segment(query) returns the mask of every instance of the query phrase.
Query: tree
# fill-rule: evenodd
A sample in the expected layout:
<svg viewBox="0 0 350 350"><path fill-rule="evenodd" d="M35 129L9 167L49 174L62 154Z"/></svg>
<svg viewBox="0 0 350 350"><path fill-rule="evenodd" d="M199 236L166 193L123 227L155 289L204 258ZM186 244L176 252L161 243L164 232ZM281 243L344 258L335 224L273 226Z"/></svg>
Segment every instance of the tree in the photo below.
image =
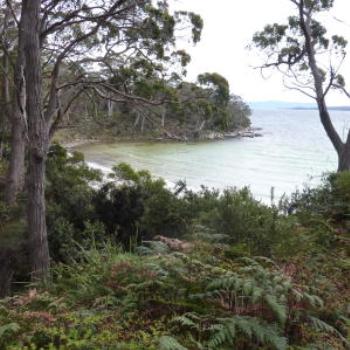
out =
<svg viewBox="0 0 350 350"><path fill-rule="evenodd" d="M19 2L15 0L4 0L0 2L1 31L0 29L1 81L2 98L1 103L0 132L0 152L8 142L11 144L11 155L6 179L5 200L10 205L14 203L17 195L23 188L25 171L24 166L26 135L25 119L23 113L24 82L23 48L18 36L19 32L19 25L17 15L20 10Z"/></svg>
<svg viewBox="0 0 350 350"><path fill-rule="evenodd" d="M43 278L47 276L49 265L49 256L46 223L45 192L44 188L46 159L49 145L49 138L47 126L47 122L43 113L42 104L42 81L41 58L40 28L41 20L40 16L41 4L41 0L24 0L22 6L20 41L23 40L24 49L25 77L27 95L26 96L26 110L28 121L29 151L28 192L28 219L29 241L31 256L31 263L33 278Z"/></svg>
<svg viewBox="0 0 350 350"><path fill-rule="evenodd" d="M339 74L346 54L345 50L347 42L343 37L336 35L330 36L325 28L317 18L320 13L331 10L335 0L289 0L296 8L296 14L290 17L287 24L279 24L267 25L264 30L255 34L253 41L256 47L263 50L267 55L267 61L261 68L275 68L284 74L287 87L294 89L314 99L317 103L320 119L323 126L338 155L338 171L350 170L350 129L345 143L341 138L332 121L326 100L332 89L345 90L345 79Z"/></svg>
<svg viewBox="0 0 350 350"><path fill-rule="evenodd" d="M25 104L26 94L26 87L24 73L24 50L23 31L23 24L18 22L16 15L19 3L10 1L6 1L5 12L10 13L9 17L8 24L12 23L11 28L14 33L11 39L7 36L1 36L5 47L4 54L13 65L13 79L10 79L10 71L6 70L9 91L8 94L6 114L10 124L10 137L11 153L8 172L7 173L7 184L5 192L5 199L7 204L11 205L15 203L18 194L22 192L24 184L25 172L25 164L26 146L28 138L27 131L27 120ZM12 93L10 93L10 85L12 89Z"/></svg>
<svg viewBox="0 0 350 350"><path fill-rule="evenodd" d="M10 65L8 53L9 49L8 35L9 19L10 15L7 6L1 15L1 33L0 35L2 39L1 42L1 57L2 55L1 64L1 101L0 124L0 160L2 159L3 155L5 135L6 133L6 123L8 116L8 111L10 98L9 73L10 69Z"/></svg>
<svg viewBox="0 0 350 350"><path fill-rule="evenodd" d="M101 1L23 0L21 17L19 25L19 48L23 44L25 95L25 113L28 123L28 226L33 278L43 279L47 276L49 265L49 256L47 240L45 197L45 167L50 141L60 121L80 95L88 90L93 91L98 97L118 103L131 100L141 104L159 104L163 101L152 101L134 91L128 91L115 85L111 79L117 75L119 70L135 61L148 62L153 71L158 71L159 79L176 57L183 57L182 53L174 52L175 42L175 30L177 24L187 22L191 24L193 40L199 41L202 23L199 17L191 13L182 12L173 14L169 12L167 1L159 1L155 6L151 0L105 0ZM90 70L97 64L107 69L108 74L101 74L97 80ZM67 69L71 72L69 81L65 80Z"/></svg>

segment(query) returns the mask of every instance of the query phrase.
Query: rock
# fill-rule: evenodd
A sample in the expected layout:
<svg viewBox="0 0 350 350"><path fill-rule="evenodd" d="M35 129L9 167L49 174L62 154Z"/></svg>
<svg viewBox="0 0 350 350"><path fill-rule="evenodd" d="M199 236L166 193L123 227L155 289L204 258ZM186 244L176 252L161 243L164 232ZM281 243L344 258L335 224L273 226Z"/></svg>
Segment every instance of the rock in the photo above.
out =
<svg viewBox="0 0 350 350"><path fill-rule="evenodd" d="M240 136L243 137L250 138L254 138L255 136L254 132L248 131L243 131L245 132L240 132Z"/></svg>
<svg viewBox="0 0 350 350"><path fill-rule="evenodd" d="M192 243L184 241L182 241L178 239L173 239L159 235L159 236L154 237L155 242L156 241L159 241L165 244L170 248L168 249L175 251L188 252L192 250L194 246L193 245Z"/></svg>
<svg viewBox="0 0 350 350"><path fill-rule="evenodd" d="M207 140L220 140L224 139L224 134L219 132L209 132L205 134L200 137Z"/></svg>
<svg viewBox="0 0 350 350"><path fill-rule="evenodd" d="M227 138L231 139L232 138L236 138L240 136L240 133L237 131L233 131L235 132L229 132L224 134L224 137Z"/></svg>

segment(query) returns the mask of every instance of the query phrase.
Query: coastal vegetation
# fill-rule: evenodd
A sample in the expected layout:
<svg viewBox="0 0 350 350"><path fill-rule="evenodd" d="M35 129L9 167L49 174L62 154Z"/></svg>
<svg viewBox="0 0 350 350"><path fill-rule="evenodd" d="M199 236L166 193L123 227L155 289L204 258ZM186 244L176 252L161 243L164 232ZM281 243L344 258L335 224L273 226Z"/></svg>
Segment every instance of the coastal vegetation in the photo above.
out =
<svg viewBox="0 0 350 350"><path fill-rule="evenodd" d="M275 349L279 350L350 349L350 255L349 244L350 174L346 166L339 166L339 172L327 175L319 188L307 188L268 206L254 198L248 187L240 189L232 187L222 191L204 186L198 191L192 190L181 180L172 188L146 170L137 170L125 163L117 164L107 175L90 168L81 153L68 151L53 140L60 128L75 125L83 136L128 136L149 135L154 138L197 139L210 132L229 133L249 126L249 108L240 98L232 93L226 78L216 73L201 73L195 82L186 82L185 75L190 56L178 47L177 32L185 33L193 44L200 40L203 22L199 15L186 11L172 11L167 1L123 0L72 1L68 0L0 0L1 102L0 147L0 308L0 349L19 350L63 349L184 350ZM300 10L300 19L289 20L292 32L303 22L305 45L287 36L287 42L294 45L280 55L280 64L288 55L291 67L296 61L296 49L313 74L317 93L320 69L311 65L316 44L326 48L324 29L311 19L313 13L330 8L333 2L322 0L291 0ZM256 36L255 43L262 49L281 44L288 28L272 26ZM322 120L332 129L323 94L317 100ZM347 144L339 144L340 165L347 164ZM332 43L343 50L346 42L337 36ZM328 87L346 88L338 74L333 77L340 85ZM309 25L317 31L311 33L313 43L309 42Z"/></svg>
<svg viewBox="0 0 350 350"><path fill-rule="evenodd" d="M112 81L116 85L143 96L148 99L155 98L165 102L158 106L147 104L140 105L128 100L118 104L112 100L101 99L95 91L81 96L62 121L56 139L68 142L76 139L95 140L158 140L190 141L203 139L218 138L222 135L246 130L250 125L249 117L251 112L247 104L238 96L231 93L228 81L217 73L206 73L198 76L197 82L193 83L186 82L176 75L166 82L162 82L150 79L139 81L142 74L138 63L126 71L119 73L123 77L118 77L118 81Z"/></svg>
<svg viewBox="0 0 350 350"><path fill-rule="evenodd" d="M162 179L154 178L146 171L136 171L126 164L117 165L107 180L103 181L100 173L87 167L81 154L68 154L61 146L53 145L49 152L46 190L48 234L52 266L49 280L28 284L24 290L18 282L28 281L31 273L26 245L24 198L11 211L2 204L1 219L1 292L5 293L14 288L18 291L0 302L0 345L5 349L226 349L234 347L238 349L345 349L349 347L349 250L348 219L350 178L348 173L335 174L325 178L323 185L315 189L307 189L281 201L278 205L267 206L254 199L248 189L231 189L221 192L203 187L198 193L190 190L181 182L170 190Z"/></svg>

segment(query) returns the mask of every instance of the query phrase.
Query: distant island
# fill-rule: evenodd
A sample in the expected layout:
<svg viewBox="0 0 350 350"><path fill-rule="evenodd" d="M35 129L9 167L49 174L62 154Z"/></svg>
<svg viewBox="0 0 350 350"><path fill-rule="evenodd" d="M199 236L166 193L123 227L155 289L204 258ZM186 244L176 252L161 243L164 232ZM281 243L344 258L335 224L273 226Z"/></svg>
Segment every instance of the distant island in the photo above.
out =
<svg viewBox="0 0 350 350"><path fill-rule="evenodd" d="M252 110L266 110L277 109L298 110L317 110L317 105L312 103L300 103L296 102L276 101L257 101L255 102L249 102L249 105ZM333 106L329 107L330 110L339 111L350 111L350 106Z"/></svg>

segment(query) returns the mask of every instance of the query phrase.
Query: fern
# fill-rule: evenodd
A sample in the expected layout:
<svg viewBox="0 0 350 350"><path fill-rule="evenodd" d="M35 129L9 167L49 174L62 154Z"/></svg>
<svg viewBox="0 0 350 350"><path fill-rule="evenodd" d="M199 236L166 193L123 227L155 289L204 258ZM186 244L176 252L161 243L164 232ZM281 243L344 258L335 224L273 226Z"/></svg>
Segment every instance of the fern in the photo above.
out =
<svg viewBox="0 0 350 350"><path fill-rule="evenodd" d="M188 350L187 348L183 346L174 338L170 336L162 336L159 340L159 350Z"/></svg>
<svg viewBox="0 0 350 350"><path fill-rule="evenodd" d="M350 343L337 329L321 320L318 318L311 316L308 317L312 327L317 331L325 333L332 334L336 336L343 342L347 349L350 349Z"/></svg>
<svg viewBox="0 0 350 350"><path fill-rule="evenodd" d="M274 314L281 325L284 325L287 319L287 308L285 304L280 303L277 299L275 295L265 295L264 299L266 303Z"/></svg>
<svg viewBox="0 0 350 350"><path fill-rule="evenodd" d="M20 328L20 326L16 323L9 323L2 326L0 326L0 339L4 337L5 335L9 335L9 334L18 332Z"/></svg>
<svg viewBox="0 0 350 350"><path fill-rule="evenodd" d="M142 246L140 246L135 249L137 254L142 255L157 255L168 254L170 251L169 247L164 243L163 242L153 241L145 241Z"/></svg>
<svg viewBox="0 0 350 350"><path fill-rule="evenodd" d="M278 334L277 328L261 322L257 318L236 316L229 319L221 319L219 324L213 325L212 329L213 335L208 343L209 349L219 349L220 346L225 345L234 345L236 340L239 336L243 336L249 340L257 342L262 345L270 345L277 350L283 350L287 349L287 340Z"/></svg>
<svg viewBox="0 0 350 350"><path fill-rule="evenodd" d="M187 314L173 318L173 322L178 324L185 328L192 329L199 331L200 329L200 327L198 323L200 320L200 318L194 314L188 313Z"/></svg>

